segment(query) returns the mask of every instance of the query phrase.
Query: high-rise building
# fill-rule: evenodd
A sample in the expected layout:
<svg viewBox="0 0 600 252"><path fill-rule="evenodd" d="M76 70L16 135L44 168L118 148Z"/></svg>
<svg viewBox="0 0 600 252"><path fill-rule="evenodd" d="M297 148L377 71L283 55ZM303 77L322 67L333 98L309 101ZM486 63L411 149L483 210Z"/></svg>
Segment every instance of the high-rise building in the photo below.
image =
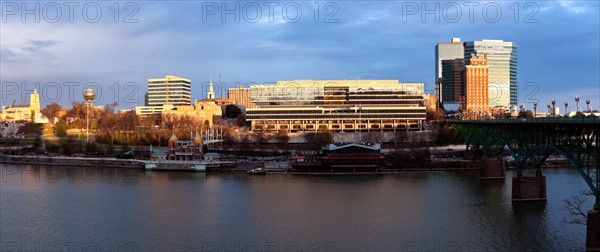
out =
<svg viewBox="0 0 600 252"><path fill-rule="evenodd" d="M443 70L442 61L445 60L464 59L464 49L463 45L460 41L460 38L452 38L451 42L440 42L436 45L435 50L435 78L434 82L436 86L436 95L438 99L438 103L442 103L445 101L458 101L456 100L449 100L445 99L443 90L446 88L442 80L443 76Z"/></svg>
<svg viewBox="0 0 600 252"><path fill-rule="evenodd" d="M164 78L152 79L148 79L148 106L161 106L166 104L175 105L191 105L191 80L173 75L168 75Z"/></svg>
<svg viewBox="0 0 600 252"><path fill-rule="evenodd" d="M487 116L489 112L488 83L488 64L487 55L479 56L474 54L469 57L468 63L465 67L464 74L463 96L461 102L464 118L469 119L479 119Z"/></svg>
<svg viewBox="0 0 600 252"><path fill-rule="evenodd" d="M468 57L472 54L482 55L486 54L489 71L488 79L489 99L489 107L496 109L510 109L516 107L518 99L517 72L517 47L516 43L510 42L506 42L502 40L483 40L479 41L464 42L464 55L467 66L469 63Z"/></svg>
<svg viewBox="0 0 600 252"><path fill-rule="evenodd" d="M463 79L464 61L461 57L456 59L442 60L442 74L441 83L443 83L441 87L442 102L446 105L453 104L457 104L461 101L463 86ZM450 107L446 106L446 110Z"/></svg>
<svg viewBox="0 0 600 252"><path fill-rule="evenodd" d="M176 106L191 106L191 80L173 75L168 75L164 78L148 79L148 91L144 97L144 106L137 106L135 109L137 115L145 116L154 115L159 116L163 110L169 110Z"/></svg>

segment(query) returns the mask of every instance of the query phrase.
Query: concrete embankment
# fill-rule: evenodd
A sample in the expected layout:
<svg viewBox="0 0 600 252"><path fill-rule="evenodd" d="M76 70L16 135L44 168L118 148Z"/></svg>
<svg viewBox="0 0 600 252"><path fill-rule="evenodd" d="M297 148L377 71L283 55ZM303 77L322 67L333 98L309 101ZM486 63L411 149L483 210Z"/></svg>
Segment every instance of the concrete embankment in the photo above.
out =
<svg viewBox="0 0 600 252"><path fill-rule="evenodd" d="M35 165L46 165L69 166L94 167L126 168L131 169L144 169L144 164L137 160L133 160L110 158L96 158L60 157L38 156L27 156L5 155L0 155L0 163L32 164Z"/></svg>

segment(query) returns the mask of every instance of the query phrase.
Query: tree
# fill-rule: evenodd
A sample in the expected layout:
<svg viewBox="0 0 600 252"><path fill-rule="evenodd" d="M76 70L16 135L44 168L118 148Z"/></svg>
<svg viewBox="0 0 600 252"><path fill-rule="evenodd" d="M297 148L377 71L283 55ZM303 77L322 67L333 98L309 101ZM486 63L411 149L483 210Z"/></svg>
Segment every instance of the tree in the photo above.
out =
<svg viewBox="0 0 600 252"><path fill-rule="evenodd" d="M236 118L242 113L241 109L237 106L232 104L230 104L225 107L225 116L228 118Z"/></svg>
<svg viewBox="0 0 600 252"><path fill-rule="evenodd" d="M586 225L587 223L587 214L585 213L584 206L588 198L583 198L578 195L574 195L571 199L564 199L566 205L561 210L568 211L571 216L570 218L564 217L563 219L563 223L571 224L575 224ZM591 196L594 194L590 191L580 190L580 194L584 196Z"/></svg>
<svg viewBox="0 0 600 252"><path fill-rule="evenodd" d="M269 134L265 131L267 130L261 129L258 129L254 130L254 135L257 142L263 144L261 143L266 143L269 137Z"/></svg>
<svg viewBox="0 0 600 252"><path fill-rule="evenodd" d="M378 143L382 141L383 139L383 133L381 132L368 132L364 134L363 133L361 141L366 142Z"/></svg>
<svg viewBox="0 0 600 252"><path fill-rule="evenodd" d="M532 111L528 110L524 111L520 111L518 115L518 117L523 118L533 118L534 116Z"/></svg>
<svg viewBox="0 0 600 252"><path fill-rule="evenodd" d="M67 124L64 120L59 120L54 127L54 129L56 136L61 137L65 137L67 134L68 125Z"/></svg>
<svg viewBox="0 0 600 252"><path fill-rule="evenodd" d="M59 104L55 103L50 103L52 104L49 104L39 112L47 118L51 124L54 124L55 123L54 118L58 117L59 112L63 109L62 108Z"/></svg>
<svg viewBox="0 0 600 252"><path fill-rule="evenodd" d="M275 136L278 142L284 144L288 144L290 137L288 135L288 131L286 130L279 130L276 134L276 136Z"/></svg>
<svg viewBox="0 0 600 252"><path fill-rule="evenodd" d="M41 124L33 123L27 123L18 128L17 134L30 135L41 135L42 133L42 126Z"/></svg>

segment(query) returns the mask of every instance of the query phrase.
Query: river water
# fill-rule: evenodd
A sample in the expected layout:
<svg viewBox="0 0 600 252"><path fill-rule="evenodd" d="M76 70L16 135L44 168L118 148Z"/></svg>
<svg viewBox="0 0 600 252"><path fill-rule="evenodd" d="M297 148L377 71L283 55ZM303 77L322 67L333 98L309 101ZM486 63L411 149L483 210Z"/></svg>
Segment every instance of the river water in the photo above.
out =
<svg viewBox="0 0 600 252"><path fill-rule="evenodd" d="M372 175L328 175L320 176L277 174L258 175L172 172L71 167L54 167L0 164L0 251L289 251L496 251L517 250L548 251L583 250L585 245L585 226L562 223L563 218L570 216L563 209L565 199L577 194L587 186L574 169L546 169L548 202L511 204L511 171L505 180L495 181L479 180L477 171L445 172L418 172ZM588 210L593 202L591 197L586 204Z"/></svg>

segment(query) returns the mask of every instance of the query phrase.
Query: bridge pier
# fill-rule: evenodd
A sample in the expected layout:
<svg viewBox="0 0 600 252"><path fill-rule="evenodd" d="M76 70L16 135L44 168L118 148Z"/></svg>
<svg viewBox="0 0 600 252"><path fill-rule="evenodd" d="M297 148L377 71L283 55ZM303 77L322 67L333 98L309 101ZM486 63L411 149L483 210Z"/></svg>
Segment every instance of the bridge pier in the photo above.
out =
<svg viewBox="0 0 600 252"><path fill-rule="evenodd" d="M586 251L600 251L600 217L597 210L592 210L588 212L587 219L586 242Z"/></svg>
<svg viewBox="0 0 600 252"><path fill-rule="evenodd" d="M543 201L547 200L546 191L546 180L545 176L517 176L512 178L512 201Z"/></svg>
<svg viewBox="0 0 600 252"><path fill-rule="evenodd" d="M503 159L501 158L491 159L485 158L480 161L480 178L483 179L504 179L505 177L505 163Z"/></svg>

